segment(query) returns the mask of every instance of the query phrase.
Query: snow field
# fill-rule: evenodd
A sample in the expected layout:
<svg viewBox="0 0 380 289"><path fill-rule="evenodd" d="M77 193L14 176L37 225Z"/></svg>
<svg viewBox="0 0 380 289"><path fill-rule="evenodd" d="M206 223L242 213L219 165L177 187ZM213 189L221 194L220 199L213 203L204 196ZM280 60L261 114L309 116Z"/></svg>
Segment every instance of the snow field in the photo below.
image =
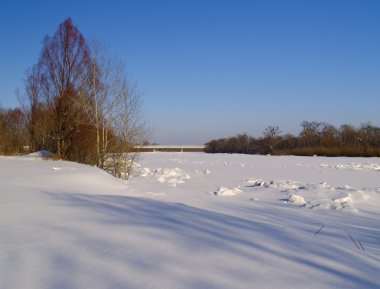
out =
<svg viewBox="0 0 380 289"><path fill-rule="evenodd" d="M357 204L368 205L377 198L380 191L380 187L370 188L354 188L348 185L333 187L325 182L315 183L309 183L298 181L293 179L283 180L265 180L260 178L250 177L244 180L240 180L231 186L219 182L214 189L207 193L220 197L231 197L240 194L248 199L254 198L257 202L259 199L256 195L266 192L272 196L283 193L279 200L285 201L286 203L300 206L310 209L343 210L354 212L358 212ZM192 172L195 178L206 175L210 175L212 170L208 168L205 161L191 161L187 159L171 158L164 161L172 164L181 164L186 167L195 166L186 172L178 167L159 168L155 169L146 167L140 168L138 176L143 177L154 176L152 180L156 179L160 183L167 184L174 187L180 184L184 184L186 180L192 179L190 176ZM377 174L380 164L374 163L367 163L329 164L323 163L313 166L309 164L301 165L300 163L296 163L295 167L304 169L308 167L309 173L316 173L312 171L321 168L328 169L332 168L348 170L365 170ZM254 165L250 164L224 161L226 162L215 161L206 163L210 166L231 166L233 171L237 168L243 169L245 174L250 170L255 171ZM203 171L195 168L202 164L205 168ZM285 166L283 171L291 171L290 166ZM326 169L324 173L329 173ZM309 158L309 161L315 159ZM297 177L297 174L291 177Z"/></svg>
<svg viewBox="0 0 380 289"><path fill-rule="evenodd" d="M0 158L0 288L213 288L380 288L380 283L380 235L378 223L380 211L380 190L379 171L367 167L379 163L379 159L314 158L226 155L210 155L198 153L143 153L140 157L133 177L127 182L116 179L96 168L63 161L42 161L36 157ZM363 164L364 169L335 169L339 165L349 165L350 163Z"/></svg>

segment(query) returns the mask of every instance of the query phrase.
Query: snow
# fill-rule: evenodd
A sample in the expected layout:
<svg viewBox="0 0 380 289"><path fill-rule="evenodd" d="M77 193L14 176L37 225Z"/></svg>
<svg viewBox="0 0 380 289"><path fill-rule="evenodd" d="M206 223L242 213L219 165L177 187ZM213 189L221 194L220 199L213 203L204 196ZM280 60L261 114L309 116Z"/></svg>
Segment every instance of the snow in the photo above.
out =
<svg viewBox="0 0 380 289"><path fill-rule="evenodd" d="M380 171L380 164L378 163L359 163L351 162L353 163L343 164L321 164L321 167L333 168L338 169L357 170L371 170Z"/></svg>
<svg viewBox="0 0 380 289"><path fill-rule="evenodd" d="M288 203L298 205L305 205L306 203L303 197L299 195L294 194L290 194L289 196Z"/></svg>
<svg viewBox="0 0 380 289"><path fill-rule="evenodd" d="M54 156L54 154L46 150L43 150L39 151L27 154L26 156L30 157L41 158L50 158Z"/></svg>
<svg viewBox="0 0 380 289"><path fill-rule="evenodd" d="M38 156L0 157L0 288L184 288L380 288L380 229L378 220L380 216L380 158L340 158L277 156L258 156L192 153L142 153L133 175L128 182L117 179L94 167L69 162L44 160Z"/></svg>
<svg viewBox="0 0 380 289"><path fill-rule="evenodd" d="M237 194L241 193L242 191L239 186L231 188L221 186L213 193L217 196L235 196Z"/></svg>
<svg viewBox="0 0 380 289"><path fill-rule="evenodd" d="M143 175L155 175L160 183L165 183L175 187L178 184L182 184L186 181L184 180L190 179L189 175L184 173L181 169L177 168L171 169L165 169L159 168L154 171L155 172L150 172L150 170L145 168L145 170L143 170Z"/></svg>

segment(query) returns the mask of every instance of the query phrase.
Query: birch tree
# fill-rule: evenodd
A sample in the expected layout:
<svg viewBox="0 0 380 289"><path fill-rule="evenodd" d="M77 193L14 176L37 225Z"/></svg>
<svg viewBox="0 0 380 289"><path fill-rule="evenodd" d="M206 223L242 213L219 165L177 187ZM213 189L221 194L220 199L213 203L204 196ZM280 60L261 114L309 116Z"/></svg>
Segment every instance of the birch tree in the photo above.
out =
<svg viewBox="0 0 380 289"><path fill-rule="evenodd" d="M115 61L108 56L105 44L98 40L92 40L90 44L91 57L89 81L90 85L90 92L89 97L85 98L83 102L86 111L96 132L96 139L95 143L97 158L97 164L99 167L107 170L117 177L128 178L130 172L134 161L137 155L134 151L135 145L141 143L145 135L145 127L140 117L140 97L136 90L136 87L128 80L122 63Z"/></svg>

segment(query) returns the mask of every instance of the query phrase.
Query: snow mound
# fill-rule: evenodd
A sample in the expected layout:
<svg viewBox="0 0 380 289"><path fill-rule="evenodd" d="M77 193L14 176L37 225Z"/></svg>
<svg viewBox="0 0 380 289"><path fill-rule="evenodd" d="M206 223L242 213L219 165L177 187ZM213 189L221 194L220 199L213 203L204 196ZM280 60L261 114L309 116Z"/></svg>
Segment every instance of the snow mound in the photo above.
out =
<svg viewBox="0 0 380 289"><path fill-rule="evenodd" d="M306 208L313 209L323 209L340 210L344 209L353 212L358 212L358 210L355 205L355 198L349 193L340 193L340 194L327 198L316 199L308 201L305 205Z"/></svg>
<svg viewBox="0 0 380 289"><path fill-rule="evenodd" d="M352 197L351 193L344 192L340 192L338 196L334 197L333 202L334 200L334 204L331 205L331 208L336 209L341 209L346 207L347 206L352 207L352 209L356 211L356 208L354 207L353 206L354 201Z"/></svg>
<svg viewBox="0 0 380 289"><path fill-rule="evenodd" d="M181 169L177 168L173 168L175 169L157 169L155 173L155 174L159 176L157 180L161 183L165 183L175 187L178 184L183 184L185 180L190 179L189 175L184 173Z"/></svg>
<svg viewBox="0 0 380 289"><path fill-rule="evenodd" d="M353 212L357 212L358 210L356 205L360 203L367 202L372 194L378 194L378 189L365 189L357 190L347 185L340 187L334 187L325 182L317 183L319 184L309 183L303 183L291 180L282 180L276 181L251 178L244 181L247 183L246 188L253 188L255 193L259 193L261 191L268 191L287 194L286 195L285 199L288 204L300 206L311 209L338 210L345 210Z"/></svg>
<svg viewBox="0 0 380 289"><path fill-rule="evenodd" d="M245 181L247 182L246 183L250 185L252 187L264 187L266 188L272 185L273 185L274 182L272 181L265 181L261 179L249 179Z"/></svg>
<svg viewBox="0 0 380 289"><path fill-rule="evenodd" d="M281 180L274 183L273 182L274 187L280 188L282 192L283 191L286 191L294 189L297 189L302 185L298 182L297 182L290 180Z"/></svg>
<svg viewBox="0 0 380 289"><path fill-rule="evenodd" d="M179 184L183 184L186 180L190 179L190 176L184 172L184 171L179 168L170 169L168 168L159 168L153 171L151 169L147 168L142 168L140 172L140 175L145 177L150 176L154 176L160 184L161 183L167 184L174 187L178 185Z"/></svg>
<svg viewBox="0 0 380 289"><path fill-rule="evenodd" d="M150 169L149 168L145 168L145 167L141 169L140 172L140 176L146 177L147 176L151 175L152 173Z"/></svg>
<svg viewBox="0 0 380 289"><path fill-rule="evenodd" d="M371 189L367 194L360 190L356 190L349 186L337 187L335 188L324 182L319 184L306 184L292 190L289 196L291 196L296 193L303 196L304 204L303 204L306 208L313 209L323 209L340 210L344 209L353 212L357 212L356 204L367 201L370 197ZM290 203L298 204L295 202L289 202Z"/></svg>
<svg viewBox="0 0 380 289"><path fill-rule="evenodd" d="M288 203L302 206L303 205L307 204L306 203L303 197L299 195L293 194L292 194L289 196Z"/></svg>
<svg viewBox="0 0 380 289"><path fill-rule="evenodd" d="M214 193L215 196L234 196L242 192L243 192L240 188L239 186L230 188L221 186Z"/></svg>
<svg viewBox="0 0 380 289"><path fill-rule="evenodd" d="M35 152L25 155L29 157L44 158L50 158L54 156L54 154L46 150L43 150Z"/></svg>

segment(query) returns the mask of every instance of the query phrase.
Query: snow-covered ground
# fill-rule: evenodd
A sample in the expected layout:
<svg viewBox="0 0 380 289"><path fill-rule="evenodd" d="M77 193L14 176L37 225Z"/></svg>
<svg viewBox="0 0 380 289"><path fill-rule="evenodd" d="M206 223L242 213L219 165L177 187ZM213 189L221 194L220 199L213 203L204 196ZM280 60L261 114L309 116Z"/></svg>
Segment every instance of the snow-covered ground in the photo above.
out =
<svg viewBox="0 0 380 289"><path fill-rule="evenodd" d="M380 158L359 158L285 157L187 153L143 153L140 158L131 181L125 182L114 178L99 169L70 162L41 160L39 153L26 157L0 157L0 288L59 288L208 288L380 288Z"/></svg>

